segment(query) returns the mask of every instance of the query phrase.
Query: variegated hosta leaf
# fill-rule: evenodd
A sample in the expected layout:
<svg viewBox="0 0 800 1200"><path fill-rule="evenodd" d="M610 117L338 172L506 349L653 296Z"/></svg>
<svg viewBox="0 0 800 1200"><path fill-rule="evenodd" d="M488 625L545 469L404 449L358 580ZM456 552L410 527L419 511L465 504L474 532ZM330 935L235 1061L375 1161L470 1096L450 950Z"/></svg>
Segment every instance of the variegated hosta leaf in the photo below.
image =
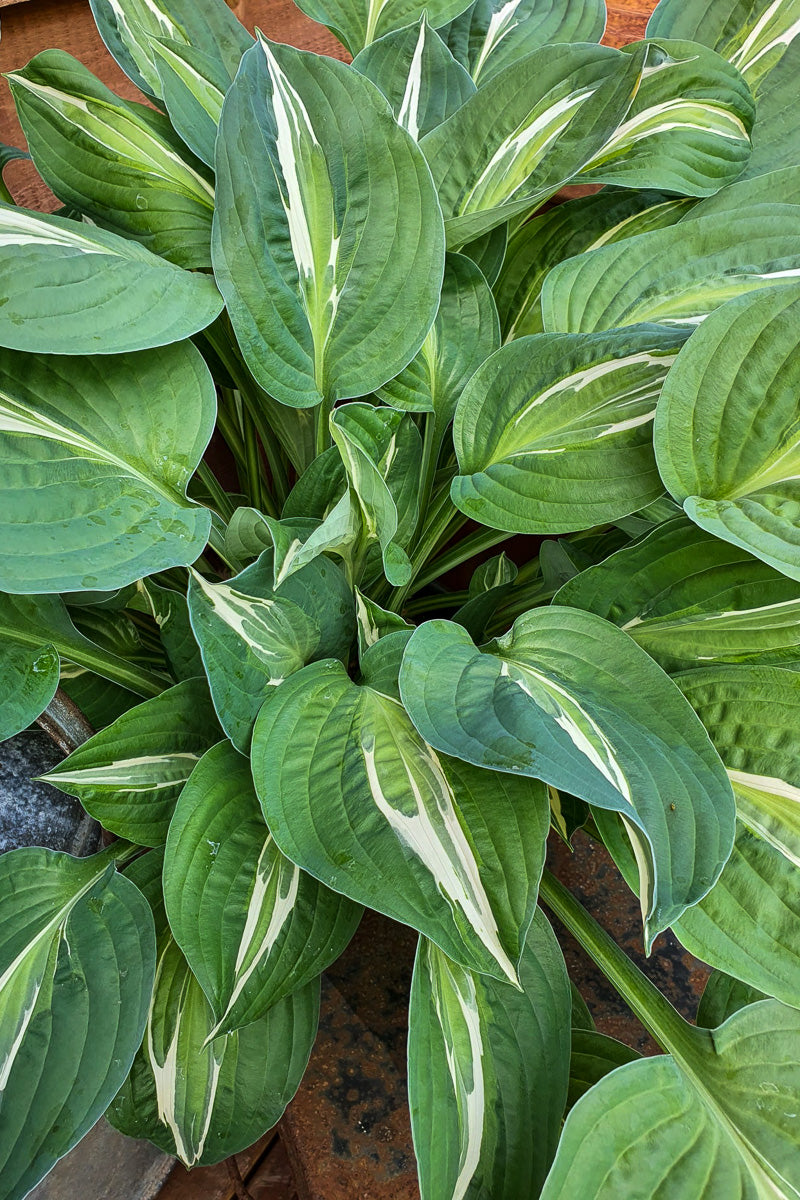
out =
<svg viewBox="0 0 800 1200"><path fill-rule="evenodd" d="M152 617L158 627L159 638L176 679L180 681L202 675L203 671L202 659L190 625L186 594L161 586L150 579L142 579L137 582L136 594L127 605L131 609L147 613Z"/></svg>
<svg viewBox="0 0 800 1200"><path fill-rule="evenodd" d="M282 511L282 519L323 521L347 488L347 477L340 453L336 446L330 446L314 458L295 484L287 498Z"/></svg>
<svg viewBox="0 0 800 1200"><path fill-rule="evenodd" d="M521 990L463 969L424 937L420 939L413 978L409 1014L409 1099L422 1200L471 1200L491 1196L493 1200L514 1200L537 1195L556 1150L566 1098L570 1049L570 986L560 949L544 914L537 909L527 937L519 967Z"/></svg>
<svg viewBox="0 0 800 1200"><path fill-rule="evenodd" d="M263 39L247 53L224 103L217 149L217 202L213 251L214 268L247 364L259 383L282 403L300 407L369 394L395 376L417 352L434 318L442 279L444 242L441 214L425 160L408 133L397 126L379 90L359 73L328 57L311 55Z"/></svg>
<svg viewBox="0 0 800 1200"><path fill-rule="evenodd" d="M376 408L366 403L354 403L338 407L330 416L331 435L340 452L351 487L361 510L366 538L379 542L386 577L393 585L402 585L410 579L411 566L403 546L413 534L417 524L419 500L419 477L422 449L420 437L411 417L389 408ZM394 479L389 473L395 465Z"/></svg>
<svg viewBox="0 0 800 1200"><path fill-rule="evenodd" d="M404 410L434 413L440 437L453 417L458 400L467 382L477 368L499 345L499 327L497 314L490 288L478 266L463 254L447 254L440 304L436 319L418 355L400 375L380 390L379 397L388 405Z"/></svg>
<svg viewBox="0 0 800 1200"><path fill-rule="evenodd" d="M486 627L499 606L510 594L512 585L518 574L517 566L503 553L487 561L477 568L470 581L469 590L469 600L454 613L453 620L464 627L476 643L485 640Z"/></svg>
<svg viewBox="0 0 800 1200"><path fill-rule="evenodd" d="M554 3L550 0L475 0L466 11L439 32L455 57L481 86L500 70L547 43L599 42L605 27L606 14L604 0L570 0L570 4Z"/></svg>
<svg viewBox="0 0 800 1200"><path fill-rule="evenodd" d="M640 1058L639 1054L624 1043L593 1029L572 1027L572 1031L568 1097L567 1108L571 1109L577 1101L597 1083L616 1068Z"/></svg>
<svg viewBox="0 0 800 1200"><path fill-rule="evenodd" d="M155 967L155 941L149 907L136 886L115 871L114 860L120 856L119 844L85 860L40 848L23 848L4 854L0 860L0 1177L2 1200L22 1200L59 1159L88 1132L110 1103L125 1077L142 1038Z"/></svg>
<svg viewBox="0 0 800 1200"><path fill-rule="evenodd" d="M111 832L145 847L163 844L177 798L202 754L220 739L221 733L204 679L193 679L177 684L160 695L127 711L73 752L43 778L62 791L78 798L85 809Z"/></svg>
<svg viewBox="0 0 800 1200"><path fill-rule="evenodd" d="M15 204L3 177L5 169L9 162L20 159L26 159L30 157L26 152L17 148L0 142L0 202L11 205Z"/></svg>
<svg viewBox="0 0 800 1200"><path fill-rule="evenodd" d="M800 164L773 170L754 178L743 178L721 189L717 193L698 202L682 219L692 219L711 215L724 216L728 219L744 209L750 209L757 205L765 204L800 205Z"/></svg>
<svg viewBox="0 0 800 1200"><path fill-rule="evenodd" d="M508 66L488 82L451 117L422 139L421 146L431 167L445 219L448 247L456 248L475 239L515 215L527 213L549 198L599 151L623 119L639 85L646 52L633 57L607 47L584 45L547 46Z"/></svg>
<svg viewBox="0 0 800 1200"><path fill-rule="evenodd" d="M642 1059L614 1070L580 1099L567 1118L556 1159L541 1196L545 1200L631 1200L658 1195L659 1200L684 1200L701 1195L709 1200L729 1200L733 1197L793 1200L800 1195L800 1158L797 1153L798 1093L800 1089L800 1012L771 1000L745 1007L712 1032L682 1025L680 1041L669 1055Z"/></svg>
<svg viewBox="0 0 800 1200"><path fill-rule="evenodd" d="M399 701L385 691L352 683L341 663L330 660L305 668L276 689L266 701L256 722L252 750L253 777L266 819L281 851L326 885L418 929L462 965L504 979L516 980L516 964L535 902L548 823L545 791L538 782L493 776L439 755L419 736ZM387 638L371 648L370 656L381 650Z"/></svg>
<svg viewBox="0 0 800 1200"><path fill-rule="evenodd" d="M800 153L800 128L797 121L796 100L796 82L800 68L800 40L795 37L774 68L763 77L752 84L757 103L757 119L752 134L753 151L745 175L753 177L797 164ZM798 24L794 25L794 33L798 33Z"/></svg>
<svg viewBox="0 0 800 1200"><path fill-rule="evenodd" d="M656 230L577 256L555 267L545 281L542 293L543 322L547 331L590 332L643 322L695 326L723 303L742 294L781 284L793 284L800 276L800 235L795 204L765 203L730 215L724 221L715 215L686 218L670 228Z"/></svg>
<svg viewBox="0 0 800 1200"><path fill-rule="evenodd" d="M709 317L678 358L659 403L653 436L659 470L666 487L695 523L720 538L740 546L794 580L800 580L800 409L800 349L797 334L800 311L800 284L740 297Z"/></svg>
<svg viewBox="0 0 800 1200"><path fill-rule="evenodd" d="M672 197L660 192L619 189L608 187L593 195L585 196L557 205L523 225L509 241L504 264L494 289L504 340L542 332L541 291L548 272L563 260L655 228L667 227L677 222L695 207L696 202L691 199Z"/></svg>
<svg viewBox="0 0 800 1200"><path fill-rule="evenodd" d="M470 74L455 60L424 14L419 22L386 35L361 51L354 60L353 67L373 82L388 100L397 121L417 140L452 115L476 90Z"/></svg>
<svg viewBox="0 0 800 1200"><path fill-rule="evenodd" d="M47 707L58 686L60 657L122 683L135 692L150 696L157 695L169 681L151 672L143 671L112 652L101 648L78 631L60 597L48 595L36 596L15 595L0 592L0 654L2 661L0 672L0 742L25 728Z"/></svg>
<svg viewBox="0 0 800 1200"><path fill-rule="evenodd" d="M72 56L56 49L39 54L23 69L10 74L9 79L17 110L36 168L58 197L66 204L87 215L104 228L135 239L155 253L186 269L210 267L210 243L214 198L213 184L180 151L168 122L159 114L120 99Z"/></svg>
<svg viewBox="0 0 800 1200"><path fill-rule="evenodd" d="M688 672L677 677L676 681L706 727L728 771L734 790L740 829L733 855L713 892L675 927L679 937L709 962L784 1002L800 1007L800 946L797 935L800 900L800 777L796 749L800 694L800 677L796 672L757 666L726 666Z"/></svg>
<svg viewBox="0 0 800 1200"><path fill-rule="evenodd" d="M226 545L237 558L252 558L267 549L273 549L273 586L278 587L284 580L323 553L336 553L345 559L361 534L361 513L347 489L322 520L301 517L278 520L267 516L252 508L237 509L228 525L225 536Z"/></svg>
<svg viewBox="0 0 800 1200"><path fill-rule="evenodd" d="M131 1137L147 1138L167 1153L175 1155L188 1167L216 1163L249 1146L277 1122L300 1084L316 1033L319 1007L319 983L315 980L274 1005L267 1014L243 1029L210 1040L215 1024L213 1012L170 931L164 910L161 883L162 854L154 851L132 865L128 874L144 893L154 911L157 939L156 975L143 1040L128 1077L106 1115L114 1127Z"/></svg>
<svg viewBox="0 0 800 1200"><path fill-rule="evenodd" d="M121 68L140 89L150 96L166 99L154 40L165 38L195 49L224 69L230 82L236 73L241 56L253 40L231 11L225 0L90 0L92 11L101 37Z"/></svg>
<svg viewBox="0 0 800 1200"><path fill-rule="evenodd" d="M223 300L210 277L182 270L136 243L94 226L0 204L0 346L34 353L80 355L121 353L165 345L187 338L210 324L221 311Z"/></svg>
<svg viewBox="0 0 800 1200"><path fill-rule="evenodd" d="M264 821L253 787L249 764L227 741L206 752L183 791L171 823L165 853L164 896L171 929L211 1005L216 1023L212 1035L227 1034L264 1016L274 1004L316 978L343 951L361 918L361 908L321 884L281 855Z"/></svg>
<svg viewBox="0 0 800 1200"><path fill-rule="evenodd" d="M331 654L346 660L355 634L354 602L343 573L332 561L319 557L281 583L278 594L274 587L273 552L267 550L255 563L229 581L212 584L193 571L188 596L190 621L200 649L221 726L239 751L247 753L256 716L267 694L306 663Z"/></svg>
<svg viewBox="0 0 800 1200"><path fill-rule="evenodd" d="M453 431L459 471L451 486L452 501L462 512L489 527L520 533L563 533L588 528L627 515L654 500L663 492L652 449L652 424L661 388L685 338L684 332L646 328L595 335L535 335L508 343L479 367L466 386L457 408Z"/></svg>
<svg viewBox="0 0 800 1200"><path fill-rule="evenodd" d="M71 357L27 354L0 348L0 586L7 591L34 593L123 586L147 574L194 561L204 550L210 529L210 512L187 498L186 489L213 432L217 401L211 376L198 352L187 342L124 356Z"/></svg>
<svg viewBox="0 0 800 1200"><path fill-rule="evenodd" d="M379 641L392 633L413 631L413 626L405 621L399 614L384 609L357 589L355 589L359 658L362 662L368 650Z"/></svg>
<svg viewBox="0 0 800 1200"><path fill-rule="evenodd" d="M208 166L213 167L216 136L225 94L230 84L230 78L224 67L195 47L167 38L152 38L151 44L164 102L172 124L188 147Z"/></svg>
<svg viewBox="0 0 800 1200"><path fill-rule="evenodd" d="M461 627L439 619L418 626L407 646L400 675L401 698L421 735L438 750L485 768L533 776L605 810L621 813L637 848L646 944L710 890L719 875L732 847L735 815L732 792L725 771L699 720L677 689L649 657L617 628L591 614L572 609L546 608L523 614L509 633L481 652Z"/></svg>
<svg viewBox="0 0 800 1200"><path fill-rule="evenodd" d="M582 572L560 589L553 602L592 611L620 626L669 672L714 663L800 664L800 589L798 585L742 550L716 538L680 516L657 527L642 541L613 553L607 560Z"/></svg>
<svg viewBox="0 0 800 1200"><path fill-rule="evenodd" d="M740 175L749 158L755 110L750 90L738 70L715 52L688 41L660 41L640 44L647 46L647 64L642 81L626 117L602 149L595 154L580 174L581 180L638 187L657 186L667 191L699 196L713 194L723 183L730 183ZM637 43L623 48L626 54L637 54Z"/></svg>
<svg viewBox="0 0 800 1200"><path fill-rule="evenodd" d="M303 0L298 6L309 16L328 27L355 58L362 50L383 37L416 22L424 14L434 29L444 25L460 14L466 6L463 0L429 0L423 5L417 0Z"/></svg>

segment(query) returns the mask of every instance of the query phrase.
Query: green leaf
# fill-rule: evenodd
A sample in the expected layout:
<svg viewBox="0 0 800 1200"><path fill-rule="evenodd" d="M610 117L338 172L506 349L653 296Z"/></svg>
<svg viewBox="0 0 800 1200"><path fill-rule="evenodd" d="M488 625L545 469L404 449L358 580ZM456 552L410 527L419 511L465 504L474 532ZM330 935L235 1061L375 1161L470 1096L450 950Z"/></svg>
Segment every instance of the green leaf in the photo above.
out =
<svg viewBox="0 0 800 1200"><path fill-rule="evenodd" d="M688 220L712 215L732 217L742 210L766 203L800 205L800 165L791 166L774 170L754 178L743 178L721 189L714 195L697 202L688 214Z"/></svg>
<svg viewBox="0 0 800 1200"><path fill-rule="evenodd" d="M721 1024L736 1012L747 1005L767 998L761 993L738 980L717 970L712 970L702 994L697 1013L696 1024L703 1028L712 1029Z"/></svg>
<svg viewBox="0 0 800 1200"><path fill-rule="evenodd" d="M360 513L348 489L344 493L322 521L300 517L277 520L250 508L241 508L236 510L226 531L226 544L237 557L250 558L268 548L273 549L273 585L277 588L286 579L324 553L336 553L347 559L361 532Z"/></svg>
<svg viewBox="0 0 800 1200"><path fill-rule="evenodd" d="M374 83L388 100L397 121L416 141L452 115L476 90L470 75L453 57L442 40L423 15L419 22L387 34L361 51L353 61L353 67Z"/></svg>
<svg viewBox="0 0 800 1200"><path fill-rule="evenodd" d="M355 595L358 632L359 658L362 662L368 650L383 638L398 632L410 632L415 627L408 623L399 614L384 609L356 588Z"/></svg>
<svg viewBox="0 0 800 1200"><path fill-rule="evenodd" d="M796 329L800 314L800 285L740 296L704 321L679 357L665 385L656 416L654 441L659 470L665 485L693 521L712 534L745 549L794 580L800 580L800 534L797 517L800 494L800 421L796 396L800 387L800 353Z"/></svg>
<svg viewBox="0 0 800 1200"><path fill-rule="evenodd" d="M660 525L638 543L618 550L599 565L590 567L562 587L552 602L591 611L619 625L667 671L682 670L702 664L754 662L787 666L800 662L800 593L797 584L740 549L701 530L681 516Z"/></svg>
<svg viewBox="0 0 800 1200"><path fill-rule="evenodd" d="M48 783L79 799L84 808L109 831L142 846L156 846L164 843L177 798L202 754L220 739L220 731L204 679L182 681L157 697L126 711L105 729L97 733L43 777Z"/></svg>
<svg viewBox="0 0 800 1200"><path fill-rule="evenodd" d="M612 245L604 246L559 264L547 275L542 294L543 325L549 331L590 332L643 322L695 326L726 301L749 292L784 283L793 284L800 269L800 243L796 205L765 203L734 212L722 222L717 215L689 217L669 228L651 231Z"/></svg>
<svg viewBox="0 0 800 1200"><path fill-rule="evenodd" d="M649 328L592 335L536 335L511 342L492 355L472 376L459 402L454 425L454 439L460 474L452 481L451 498L460 511L489 527L519 533L563 533L589 528L632 513L663 493L652 449L652 423L660 390L686 336L681 332Z"/></svg>
<svg viewBox="0 0 800 1200"><path fill-rule="evenodd" d="M254 790L249 765L228 743L220 743L204 755L181 794L171 824L165 852L164 895L171 928L213 1010L216 1024L211 1037L251 1024L284 997L306 985L342 953L360 920L362 909L321 884L281 855L264 821Z"/></svg>
<svg viewBox="0 0 800 1200"><path fill-rule="evenodd" d="M563 260L652 229L670 226L694 209L696 202L690 199L673 197L651 190L630 190L608 187L593 195L585 196L559 204L524 224L509 241L505 262L494 289L504 340L542 332L544 328L541 307L542 287L549 271Z"/></svg>
<svg viewBox="0 0 800 1200"><path fill-rule="evenodd" d="M190 625L186 593L159 586L151 579L143 579L137 582L137 594L130 603L128 607L150 614L158 627L159 636L176 679L180 681L202 675L203 671L202 659Z"/></svg>
<svg viewBox="0 0 800 1200"><path fill-rule="evenodd" d="M188 1167L216 1163L249 1146L277 1123L297 1089L305 1069L317 1030L320 986L315 980L273 1006L267 1014L244 1029L207 1041L215 1026L212 1010L171 933L165 916L161 886L162 855L155 851L134 864L128 874L143 891L154 912L157 937L156 976L142 1044L129 1075L106 1115L114 1127L131 1137L145 1137L167 1153L175 1155Z"/></svg>
<svg viewBox="0 0 800 1200"><path fill-rule="evenodd" d="M16 592L50 592L125 585L145 575L195 560L205 548L210 528L210 512L189 500L185 491L211 436L217 412L213 381L200 355L189 343L120 356L70 357L26 354L0 348L0 588Z"/></svg>
<svg viewBox="0 0 800 1200"><path fill-rule="evenodd" d="M0 1127L0 1195L5 1200L20 1200L97 1121L121 1085L142 1039L155 964L155 941L149 907L137 888L113 868L119 845L85 860L40 848L23 848L4 854L0 860L0 1086L3 1118Z"/></svg>
<svg viewBox="0 0 800 1200"><path fill-rule="evenodd" d="M420 142L437 186L450 249L475 239L514 216L531 211L556 193L607 141L625 115L639 84L644 55L637 59L607 47L584 45L557 45L539 49L495 75L451 117Z"/></svg>
<svg viewBox="0 0 800 1200"><path fill-rule="evenodd" d="M500 345L498 317L490 288L478 266L464 254L447 254L439 309L435 321L417 357L392 381L379 390L378 394L384 403L402 410L434 413L440 436L453 418L457 403L468 381L478 367Z"/></svg>
<svg viewBox="0 0 800 1200"><path fill-rule="evenodd" d="M355 57L363 49L384 36L418 21L423 15L436 29L454 19L465 7L464 0L427 0L423 7L417 0L304 0L298 6L311 18L327 26Z"/></svg>
<svg viewBox="0 0 800 1200"><path fill-rule="evenodd" d="M547 3L537 0L475 0L466 11L439 32L455 57L481 86L505 67L548 43L599 42L604 30L606 16L604 0L572 0L568 5Z"/></svg>
<svg viewBox="0 0 800 1200"><path fill-rule="evenodd" d="M193 46L167 38L151 38L151 46L165 106L173 126L186 144L206 165L213 167L216 137L225 94L230 84L230 77L224 67L215 60Z"/></svg>
<svg viewBox="0 0 800 1200"><path fill-rule="evenodd" d="M640 47L646 48L646 65L639 88L623 122L600 151L595 154L581 172L581 181L640 187L653 187L690 196L707 196L739 177L750 156L750 134L756 114L751 92L738 70L713 51L702 48L694 41L658 40L624 46L622 53L636 56Z"/></svg>
<svg viewBox="0 0 800 1200"><path fill-rule="evenodd" d="M450 1198L508 1200L537 1195L556 1150L566 1097L569 1060L570 987L561 952L545 916L537 909L520 962L521 990L462 969L425 938L420 939L412 985L409 1019L409 1097L422 1200Z"/></svg>
<svg viewBox="0 0 800 1200"><path fill-rule="evenodd" d="M746 1007L713 1031L685 1028L679 1055L640 1059L611 1073L580 1100L568 1116L555 1162L542 1193L542 1200L565 1200L578 1195L584 1200L627 1200L657 1193L662 1200L681 1200L702 1194L710 1200L726 1200L730 1197L795 1197L800 1194L800 1167L796 1150L796 1101L800 1080L800 1013L771 1000Z"/></svg>
<svg viewBox="0 0 800 1200"><path fill-rule="evenodd" d="M155 40L165 38L195 49L224 69L230 81L234 77L241 57L253 40L231 11L225 0L90 0L93 15L99 32L110 52L124 72L146 94L160 99L164 94Z"/></svg>
<svg viewBox="0 0 800 1200"><path fill-rule="evenodd" d="M167 345L188 337L210 324L221 311L223 301L212 280L205 275L186 272L135 243L90 225L0 204L0 245L4 250L0 267L0 346L33 353L78 355L115 354Z"/></svg>
<svg viewBox="0 0 800 1200"><path fill-rule="evenodd" d="M105 728L121 715L139 702L139 697L129 690L121 687L86 669L69 663L62 663L58 685L69 698L76 705L93 729L98 730Z"/></svg>
<svg viewBox="0 0 800 1200"><path fill-rule="evenodd" d="M333 654L346 658L354 633L353 600L343 576L333 562L319 558L282 582L279 594L274 588L273 554L268 550L249 568L227 582L211 583L193 571L188 594L190 621L201 652L214 703L223 729L242 754L248 751L255 718L268 692L309 661Z"/></svg>
<svg viewBox="0 0 800 1200"><path fill-rule="evenodd" d="M25 728L46 708L55 693L59 679L59 656L113 680L143 695L155 696L169 683L166 678L139 668L113 653L98 646L76 629L62 600L56 596L29 596L0 594L0 740L10 737Z"/></svg>
<svg viewBox="0 0 800 1200"><path fill-rule="evenodd" d="M533 776L602 808L621 813L637 848L646 944L709 891L721 872L734 840L734 806L729 781L704 729L673 683L623 632L594 615L573 609L547 608L523 614L509 633L481 652L459 626L440 620L428 621L411 635L400 674L400 695L421 735L436 749L484 768Z"/></svg>
<svg viewBox="0 0 800 1200"><path fill-rule="evenodd" d="M395 376L418 351L434 319L442 278L444 243L441 215L425 161L408 133L397 126L377 88L360 74L333 60L262 40L248 52L224 104L217 149L217 203L213 249L214 269L247 364L259 383L282 403L302 407L369 394ZM270 228L269 246L263 242L263 228Z"/></svg>
<svg viewBox="0 0 800 1200"><path fill-rule="evenodd" d="M461 253L473 260L480 269L490 287L494 285L503 265L509 236L509 224L502 224L495 227L491 230L465 245L461 249Z"/></svg>
<svg viewBox="0 0 800 1200"><path fill-rule="evenodd" d="M347 477L341 456L336 446L330 446L314 458L295 484L288 496L282 511L283 518L324 520L347 489Z"/></svg>
<svg viewBox="0 0 800 1200"><path fill-rule="evenodd" d="M373 687L354 684L340 662L328 660L301 670L269 695L256 722L252 751L253 776L268 826L286 856L331 888L419 930L465 967L516 981L515 966L533 910L542 865L548 817L544 788L536 782L491 776L454 760L440 757L420 737L397 699ZM372 648L372 654L393 638L385 638Z"/></svg>
<svg viewBox="0 0 800 1200"><path fill-rule="evenodd" d="M641 1058L638 1053L620 1041L591 1029L573 1028L570 1064L570 1073L567 1106L570 1110L581 1097L603 1078L618 1067Z"/></svg>
<svg viewBox="0 0 800 1200"><path fill-rule="evenodd" d="M422 447L418 431L410 416L388 408L376 408L366 403L353 403L339 407L332 413L330 421L331 435L340 452L351 487L359 505L367 538L378 542L382 551L384 571L389 582L398 586L408 582L411 572L410 563L403 547L416 529L419 501L419 477Z"/></svg>
<svg viewBox="0 0 800 1200"><path fill-rule="evenodd" d="M210 267L210 243L214 198L213 185L177 150L169 122L149 109L121 100L76 59L60 50L48 50L36 56L26 67L8 76L17 111L38 171L62 202L89 216L100 226L138 241L153 252L184 268Z"/></svg>
<svg viewBox="0 0 800 1200"><path fill-rule="evenodd" d="M15 204L13 198L3 178L4 171L9 162L20 159L29 159L30 156L24 151L12 146L0 142L0 202L11 205Z"/></svg>
<svg viewBox="0 0 800 1200"><path fill-rule="evenodd" d="M757 103L757 119L752 135L753 151L745 175L759 176L783 167L796 166L800 150L800 130L798 126L796 106L796 82L800 68L800 43L795 38L774 68L753 85Z"/></svg>

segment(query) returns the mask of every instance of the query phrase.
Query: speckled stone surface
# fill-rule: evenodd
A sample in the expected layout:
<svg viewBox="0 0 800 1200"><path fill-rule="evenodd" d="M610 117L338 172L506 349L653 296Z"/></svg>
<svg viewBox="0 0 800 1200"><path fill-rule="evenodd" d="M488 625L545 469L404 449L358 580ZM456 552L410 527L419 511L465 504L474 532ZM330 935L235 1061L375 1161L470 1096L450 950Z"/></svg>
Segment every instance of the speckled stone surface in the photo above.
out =
<svg viewBox="0 0 800 1200"><path fill-rule="evenodd" d="M41 845L57 850L72 851L75 837L86 817L78 801L44 783L36 782L35 777L50 771L64 756L46 734L39 730L29 729L0 745L0 853L22 846Z"/></svg>

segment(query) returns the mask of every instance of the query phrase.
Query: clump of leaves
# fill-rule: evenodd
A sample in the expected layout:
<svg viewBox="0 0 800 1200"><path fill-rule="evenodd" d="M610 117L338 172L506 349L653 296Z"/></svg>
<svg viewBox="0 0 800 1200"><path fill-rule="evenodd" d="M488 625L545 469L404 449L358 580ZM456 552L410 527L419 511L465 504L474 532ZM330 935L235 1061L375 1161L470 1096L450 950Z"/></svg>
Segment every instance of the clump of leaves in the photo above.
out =
<svg viewBox="0 0 800 1200"><path fill-rule="evenodd" d="M420 931L410 1010L409 1096L423 1200L800 1196L800 886L800 590L800 123L796 108L800 15L796 0L662 0L643 42L617 50L602 46L603 0L428 0L422 5L304 0L355 57L350 65L247 34L222 0L91 0L101 37L150 104L123 102L69 55L49 50L9 77L33 162L65 208L51 216L0 203L1 736L24 729L63 687L100 730L48 776L118 839L88 860L27 848L0 860L0 1196L21 1198L106 1110L113 1124L197 1165L230 1156L276 1122L299 1084L316 1033L320 973L344 950L366 905ZM546 835L589 824L640 896L646 947L666 928L715 968L695 1027L685 1022L543 866ZM593 1030L579 1010L539 896L586 947L665 1052L646 1060ZM597 191L553 206L564 184L600 185Z"/></svg>

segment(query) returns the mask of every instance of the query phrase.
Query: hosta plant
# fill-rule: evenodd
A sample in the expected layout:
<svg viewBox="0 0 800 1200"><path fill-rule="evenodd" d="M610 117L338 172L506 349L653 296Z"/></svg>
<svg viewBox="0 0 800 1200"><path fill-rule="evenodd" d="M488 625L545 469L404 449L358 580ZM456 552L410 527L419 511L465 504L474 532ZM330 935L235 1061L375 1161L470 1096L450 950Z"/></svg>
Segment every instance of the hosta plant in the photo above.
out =
<svg viewBox="0 0 800 1200"><path fill-rule="evenodd" d="M100 1116L194 1165L216 1162L248 1145L276 1122L299 1085L316 1033L320 974L344 950L366 905L420 933L410 1002L409 1099L423 1200L717 1200L800 1197L800 136L798 0L662 0L641 43L602 47L603 0L304 0L303 9L340 38L351 64L248 35L222 0L91 0L106 47L143 94L140 104L120 99L69 54L49 49L8 77L33 163L62 206L52 216L0 202L0 736L26 728L63 688L98 731L48 776L108 831L107 848L88 859L23 848L0 859L0 1198L21 1198ZM683 1019L543 865L548 831L569 840L579 826L603 841L640 901L646 949L667 929L714 969L695 1024ZM576 998L541 901L582 943L664 1052L646 1059L596 1031Z"/></svg>

